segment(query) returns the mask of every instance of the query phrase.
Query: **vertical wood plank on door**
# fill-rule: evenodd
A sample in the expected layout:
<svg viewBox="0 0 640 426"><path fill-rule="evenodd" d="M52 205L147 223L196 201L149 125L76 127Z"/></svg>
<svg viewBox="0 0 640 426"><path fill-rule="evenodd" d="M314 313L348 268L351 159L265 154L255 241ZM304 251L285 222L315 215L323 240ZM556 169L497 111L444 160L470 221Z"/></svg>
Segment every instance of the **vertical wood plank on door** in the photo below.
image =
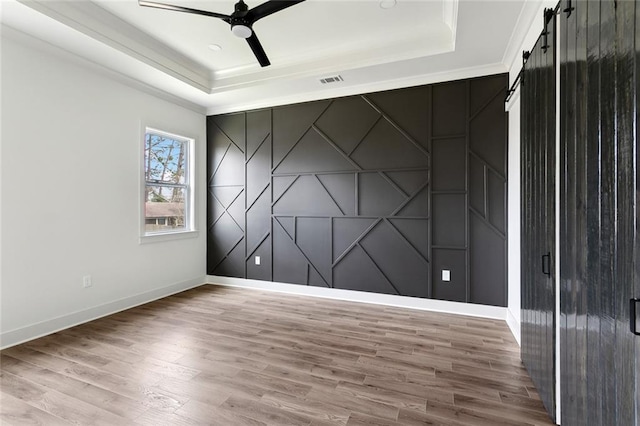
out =
<svg viewBox="0 0 640 426"><path fill-rule="evenodd" d="M534 242L534 252L531 259L533 282L533 304L535 316L534 323L534 351L530 364L536 373L531 375L539 390L544 386L543 373L543 367L546 363L545 355L543 348L544 333L541 315L542 306L541 277L540 261L543 249L540 234L543 230L542 221L542 198L541 193L543 189L542 180L543 173L541 156L543 147L541 139L544 134L545 121L543 112L540 108L543 104L543 93L541 69L542 52L540 46L536 46L533 54L536 85L536 99L533 112L536 118L536 126L534 130L534 163L533 167L534 173L534 200L533 211L534 217L532 238Z"/></svg>
<svg viewBox="0 0 640 426"><path fill-rule="evenodd" d="M584 61L580 62L577 58L586 50L579 44L584 44L577 36L576 21L586 18L586 8L576 4L565 1L560 10L575 8L571 14L561 14L563 34L561 41L562 74L564 78L561 82L561 102L563 106L561 125L561 154L565 163L561 168L563 188L561 195L561 212L563 220L561 224L561 239L563 252L561 256L561 314L564 319L562 325L562 356L561 381L563 388L561 404L563 417L576 418L585 399L584 388L580 379L585 367L585 359L577 348L585 341L584 326L579 328L578 323L585 321L584 308L581 303L583 293L578 271L581 265L582 253L576 235L580 235L577 229L584 226L586 219L584 205L584 185L580 185L581 181L575 178L584 168L584 149L575 142L579 131L577 124L585 114L582 103L576 99L576 88L580 75L584 73Z"/></svg>
<svg viewBox="0 0 640 426"><path fill-rule="evenodd" d="M555 292L553 272L555 231L554 209L555 195L555 58L553 42L555 35L555 20L551 19L547 27L547 34L539 38L525 66L523 82L521 89L522 97L522 169L524 174L522 184L523 201L522 208L522 284L522 358L539 390L547 411L551 416L555 416ZM541 262L551 270L551 276L543 272ZM547 262L546 255L550 257Z"/></svg>
<svg viewBox="0 0 640 426"><path fill-rule="evenodd" d="M563 73L562 100L565 105L561 111L563 159L563 195L561 199L562 223L561 234L566 245L574 245L576 250L564 247L561 262L562 289L561 302L564 341L562 347L562 425L638 425L638 342L629 331L629 300L640 275L638 269L638 180L637 157L638 42L638 7L635 1L602 1L574 2L572 14L566 18L565 30L560 41Z"/></svg>
<svg viewBox="0 0 640 426"><path fill-rule="evenodd" d="M600 134L600 103L599 24L600 6L599 2L587 2L587 80L586 92L587 108L586 137L577 143L586 143L587 171L586 175L587 183L587 243L585 247L588 269L585 284L587 295L587 340L589 347L587 354L587 366L583 382L587 390L587 424L602 424L602 400L597 392L588 392L588 388L597 389L603 389L602 376L598 374L588 375L588 371L596 371L601 368L600 325L599 309L600 301L600 288L595 284L601 281L600 246L601 195L601 173L599 160L600 150L599 138Z"/></svg>
<svg viewBox="0 0 640 426"><path fill-rule="evenodd" d="M543 385L541 378L542 371L541 366L546 363L542 349L541 311L540 276L541 272L536 262L542 255L541 241L539 235L541 231L541 185L541 140L544 124L541 108L542 103L540 62L542 53L539 45L533 51L533 66L535 78L535 99L532 113L535 117L535 126L533 130L533 153L534 157L533 170L533 228L532 237L534 251L530 260L531 266L533 297L532 301L534 314L534 339L532 357L529 364L534 371L532 377L539 390Z"/></svg>
<svg viewBox="0 0 640 426"><path fill-rule="evenodd" d="M601 367L603 382L603 390L601 396L603 409L602 418L604 424L617 424L615 408L616 404L616 374L614 362L615 326L616 263L617 251L616 242L618 235L616 212L616 189L615 182L617 170L616 144L615 143L617 130L615 100L616 84L615 65L616 57L615 30L615 2L603 1L600 7L600 82L601 101L600 118L601 124L600 141L600 162L602 194L601 200L600 251L601 272L600 281L600 301L602 310L600 315L601 351Z"/></svg>
<svg viewBox="0 0 640 426"><path fill-rule="evenodd" d="M530 299L529 270L529 255L530 245L523 243L530 240L529 235L530 226L521 226L520 236L521 242L521 268L520 272L521 290L521 336L529 335L530 313L528 302ZM520 120L521 147L520 168L522 173L521 180L521 194L530 194L530 175L531 171L530 152L530 147L528 141L525 136L529 134L530 120ZM526 224L529 219L529 211L530 197L522 195L520 201L521 223ZM521 93L525 91L528 84L530 84L530 69L523 68L520 88ZM529 117L529 108L530 98L521 97L521 117ZM521 358L525 360L526 354L530 353L529 343L529 339L522 338L521 341Z"/></svg>
<svg viewBox="0 0 640 426"><path fill-rule="evenodd" d="M634 400L623 396L635 394L634 372L635 366L634 336L629 332L629 299L633 294L634 265L633 261L635 200L634 139L634 67L634 39L628 35L634 34L636 2L624 1L617 4L615 12L615 45L617 49L615 60L616 102L615 106L616 140L616 207L617 243L615 260L616 266L614 311L615 315L615 333L614 360L616 376L622 378L615 381L615 393L617 397L615 408L617 424L635 424Z"/></svg>
<svg viewBox="0 0 640 426"><path fill-rule="evenodd" d="M546 128L544 153L545 195L543 202L545 206L545 247L542 253L549 253L549 261L548 265L550 276L543 275L545 292L544 311L545 337L544 348L546 356L547 370L545 376L549 387L553 389L553 407L547 406L549 410L555 410L555 383L556 359L555 355L556 347L556 289L555 264L556 260L555 239L556 231L555 196L556 186L555 182L556 166L556 57L556 22L555 17L548 23L547 36L547 49L543 71L545 84L544 92L546 96L545 103L548 107L544 109L546 116Z"/></svg>
<svg viewBox="0 0 640 426"><path fill-rule="evenodd" d="M578 88L582 90L586 87L588 79L587 54L587 28L588 8L584 3L572 2L575 12L576 19L571 36L572 42L575 47L574 59L576 72L572 95L575 109L574 130L574 140L576 156L575 167L575 173L578 178L574 176L575 186L575 234L573 238L577 247L576 251L573 283L575 287L575 367L574 388L576 392L576 405L578 424L586 424L587 390L585 376L587 365L587 353L588 349L587 334L587 292L585 286L588 279L588 264L584 249L587 245L588 225L588 189L586 176L587 170L587 149L585 144L588 113L588 99L584 96L577 96Z"/></svg>
<svg viewBox="0 0 640 426"><path fill-rule="evenodd" d="M571 179L568 174L568 170L572 170L575 161L574 124L570 118L575 110L572 95L574 91L572 86L575 81L575 58L571 57L568 46L570 42L567 35L575 31L575 13L572 19L570 15L561 23L560 52L560 114L565 119L560 121L560 159L562 166L560 172L560 204L569 208L560 209L560 241L565 243L560 245L560 259L575 259L575 246L574 241L569 239L576 233L572 228L576 222L575 217L575 179ZM575 347L575 293L571 290L575 287L572 281L574 275L573 266L576 262L566 263L561 263L559 281L561 294L565 296L560 298L560 340L563 346ZM575 352L564 349L561 353L560 362L561 380L566 380L575 376L566 372L575 367ZM569 417L575 417L575 392L561 392L561 409L572 413ZM570 6L565 0L560 5L561 12ZM575 389L575 383L571 382L564 385L569 389Z"/></svg>
<svg viewBox="0 0 640 426"><path fill-rule="evenodd" d="M636 106L635 111L635 138L634 142L635 150L635 183L634 188L635 198L634 231L635 239L633 243L634 247L633 269L634 273L633 277L635 288L632 297L640 298L640 239L638 235L640 224L640 191L638 191L640 184L640 151L637 146L640 146L640 132L638 128L640 121L640 108L637 108L637 103L640 98L640 8L636 4L635 15L635 91L635 96L634 101ZM634 347L635 351L634 357L635 361L635 384L636 388L635 397L635 418L636 424L640 422L640 392L637 391L640 385L640 339L636 335Z"/></svg>

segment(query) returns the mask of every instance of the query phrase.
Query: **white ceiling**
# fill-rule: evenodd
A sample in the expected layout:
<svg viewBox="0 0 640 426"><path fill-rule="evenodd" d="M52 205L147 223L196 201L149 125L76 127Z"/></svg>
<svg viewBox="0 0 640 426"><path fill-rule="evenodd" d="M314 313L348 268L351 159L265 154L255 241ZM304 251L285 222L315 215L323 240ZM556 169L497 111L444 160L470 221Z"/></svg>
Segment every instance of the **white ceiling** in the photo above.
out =
<svg viewBox="0 0 640 426"><path fill-rule="evenodd" d="M390 9L382 9L377 1L328 1L308 0L272 15L257 22L254 29L272 62L272 67L281 69L320 58L334 62L348 62L352 56L363 51L369 53L374 62L387 62L390 56L422 56L434 51L451 50L453 14L444 22L444 1L402 1ZM245 41L234 36L225 22L209 17L141 7L134 1L102 1L99 5L211 70L215 79L246 74L259 74L261 70ZM234 0L200 1L175 0L172 4L227 14L234 10ZM220 45L223 49L217 53L207 47L214 43ZM247 0L250 7L264 2Z"/></svg>
<svg viewBox="0 0 640 426"><path fill-rule="evenodd" d="M533 0L401 0L391 9L381 9L379 0L308 0L258 21L253 27L273 65L261 68L246 42L232 35L227 23L211 17L140 7L135 0L62 1L48 0L0 0L0 13L4 33L16 35L26 33L107 68L209 114L414 85L506 71L517 54L514 49L525 35L518 30L528 28ZM234 0L187 1L183 0L158 0L162 2L227 14L233 12ZM318 79L339 74L345 81L324 86ZM245 0L251 9L264 0ZM208 47L213 43L223 48L215 52Z"/></svg>

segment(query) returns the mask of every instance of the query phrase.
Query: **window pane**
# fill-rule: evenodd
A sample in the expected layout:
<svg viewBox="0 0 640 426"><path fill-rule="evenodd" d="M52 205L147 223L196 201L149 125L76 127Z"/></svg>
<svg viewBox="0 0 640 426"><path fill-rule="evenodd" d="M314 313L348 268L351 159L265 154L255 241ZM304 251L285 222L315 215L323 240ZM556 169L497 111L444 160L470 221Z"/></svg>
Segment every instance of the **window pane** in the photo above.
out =
<svg viewBox="0 0 640 426"><path fill-rule="evenodd" d="M170 187L158 185L147 185L145 188L146 197L145 210L145 232L157 232L179 230L186 230L186 209L185 205L186 193L186 189L178 187Z"/></svg>
<svg viewBox="0 0 640 426"><path fill-rule="evenodd" d="M151 133L147 133L145 140L145 178L147 182L170 183L174 183L181 184L185 183L185 165L188 142L172 139L164 136Z"/></svg>

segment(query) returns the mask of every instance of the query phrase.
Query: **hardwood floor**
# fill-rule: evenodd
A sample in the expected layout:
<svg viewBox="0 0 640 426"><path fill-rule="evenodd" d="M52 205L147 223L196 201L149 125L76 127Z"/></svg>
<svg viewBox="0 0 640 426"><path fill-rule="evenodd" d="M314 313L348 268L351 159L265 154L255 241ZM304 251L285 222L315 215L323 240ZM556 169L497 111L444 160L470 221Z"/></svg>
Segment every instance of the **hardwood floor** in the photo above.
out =
<svg viewBox="0 0 640 426"><path fill-rule="evenodd" d="M519 349L504 322L492 320L266 292L207 285L26 343L0 352L0 424L161 425L483 425L552 425L519 358Z"/></svg>

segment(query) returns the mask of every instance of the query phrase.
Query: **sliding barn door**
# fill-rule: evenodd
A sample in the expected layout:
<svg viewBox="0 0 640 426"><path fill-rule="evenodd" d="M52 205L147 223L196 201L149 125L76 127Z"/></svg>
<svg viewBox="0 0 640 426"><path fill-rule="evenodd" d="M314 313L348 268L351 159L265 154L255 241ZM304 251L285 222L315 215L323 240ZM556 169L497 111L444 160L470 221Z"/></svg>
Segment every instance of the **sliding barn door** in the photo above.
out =
<svg viewBox="0 0 640 426"><path fill-rule="evenodd" d="M556 97L554 47L555 30L553 18L550 14L546 30L536 43L524 68L521 89L521 110L522 222L521 248L522 284L522 315L521 328L522 342L521 351L522 359L530 374L551 417L555 417L555 288L554 281L555 237L555 141L556 125L555 102Z"/></svg>
<svg viewBox="0 0 640 426"><path fill-rule="evenodd" d="M562 246L560 282L561 300L561 416L563 425L605 425L632 426L640 424L639 407L640 338L631 332L630 299L640 297L640 263L638 195L638 117L640 24L639 5L634 0L612 1L563 1L560 8L561 108L561 242Z"/></svg>

